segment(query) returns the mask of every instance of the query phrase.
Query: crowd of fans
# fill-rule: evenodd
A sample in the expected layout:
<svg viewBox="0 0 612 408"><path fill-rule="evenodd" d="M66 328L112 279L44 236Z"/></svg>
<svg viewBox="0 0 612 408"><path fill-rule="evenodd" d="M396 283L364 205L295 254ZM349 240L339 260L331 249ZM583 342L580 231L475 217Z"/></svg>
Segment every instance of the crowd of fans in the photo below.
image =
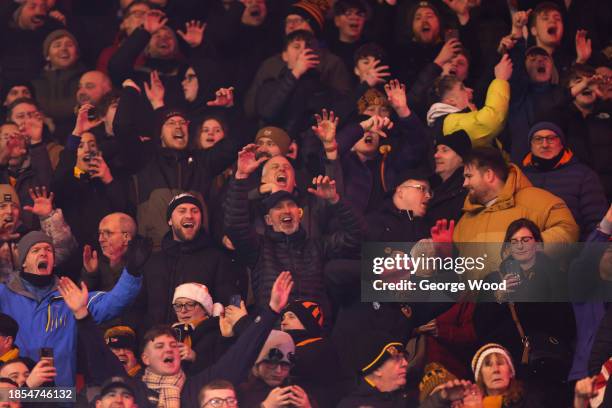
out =
<svg viewBox="0 0 612 408"><path fill-rule="evenodd" d="M0 388L75 387L78 402L0 402L0 407L57 406L194 408L247 407L451 407L455 408L612 407L612 307L612 205L612 4L596 0L86 0L0 0ZM402 253L392 243L408 244L412 252L451 257L475 257L490 243L484 267L454 278L481 280L506 287L486 294L464 293L427 302L362 302L362 250L368 242L390 242L385 254ZM444 276L430 267L409 278L416 281Z"/></svg>

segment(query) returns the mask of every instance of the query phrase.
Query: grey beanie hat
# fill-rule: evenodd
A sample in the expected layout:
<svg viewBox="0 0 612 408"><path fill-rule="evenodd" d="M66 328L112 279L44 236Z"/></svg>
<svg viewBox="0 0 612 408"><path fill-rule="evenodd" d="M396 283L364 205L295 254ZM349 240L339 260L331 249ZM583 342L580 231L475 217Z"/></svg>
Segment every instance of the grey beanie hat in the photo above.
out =
<svg viewBox="0 0 612 408"><path fill-rule="evenodd" d="M20 268L22 266L31 247L38 243L43 242L50 244L53 248L53 243L50 237L44 233L40 231L31 231L24 236L18 243L19 264Z"/></svg>

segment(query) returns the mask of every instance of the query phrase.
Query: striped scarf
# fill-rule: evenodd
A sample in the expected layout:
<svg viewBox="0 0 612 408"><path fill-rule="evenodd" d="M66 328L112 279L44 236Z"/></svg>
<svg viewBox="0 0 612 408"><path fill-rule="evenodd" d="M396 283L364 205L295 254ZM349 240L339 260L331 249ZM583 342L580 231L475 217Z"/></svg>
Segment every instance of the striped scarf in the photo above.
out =
<svg viewBox="0 0 612 408"><path fill-rule="evenodd" d="M600 407L603 402L607 384L612 373L612 357L603 364L600 373L596 377L593 389L597 394L596 396L590 399L590 406L595 408Z"/></svg>
<svg viewBox="0 0 612 408"><path fill-rule="evenodd" d="M170 376L165 376L154 374L147 368L142 378L148 388L158 393L159 397L156 406L159 408L180 408L180 394L186 378L184 372L181 370L178 374Z"/></svg>

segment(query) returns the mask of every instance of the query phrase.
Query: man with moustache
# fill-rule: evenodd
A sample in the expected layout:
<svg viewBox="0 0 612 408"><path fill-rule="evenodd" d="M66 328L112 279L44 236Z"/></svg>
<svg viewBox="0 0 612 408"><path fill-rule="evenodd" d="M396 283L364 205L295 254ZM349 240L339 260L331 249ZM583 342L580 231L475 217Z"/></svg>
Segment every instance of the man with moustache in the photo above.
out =
<svg viewBox="0 0 612 408"><path fill-rule="evenodd" d="M208 287L213 298L224 304L228 304L229 298L236 293L246 299L246 292L242 290L242 283L246 282L225 254L213 246L211 239L203 227L203 204L196 195L189 193L182 193L175 196L169 203L166 215L167 223L171 230L163 238L160 252L155 253L144 267L144 279L142 292L134 309L136 313L133 327L142 328L142 324L147 329L156 324L167 324L175 322L175 315L172 306L172 298L175 288L181 284L191 282L202 283Z"/></svg>

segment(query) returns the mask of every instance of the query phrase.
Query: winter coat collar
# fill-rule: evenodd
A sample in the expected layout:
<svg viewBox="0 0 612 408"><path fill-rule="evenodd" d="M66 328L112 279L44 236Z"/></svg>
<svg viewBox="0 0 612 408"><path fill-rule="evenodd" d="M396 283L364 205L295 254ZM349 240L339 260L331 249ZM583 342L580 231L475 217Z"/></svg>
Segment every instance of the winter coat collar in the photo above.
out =
<svg viewBox="0 0 612 408"><path fill-rule="evenodd" d="M15 293L31 299L38 301L35 295L29 291L28 291L21 278L19 274L15 274L7 284L6 283L7 288ZM59 280L55 275L55 281L53 287L56 287ZM52 293L56 290L51 290L50 293Z"/></svg>
<svg viewBox="0 0 612 408"><path fill-rule="evenodd" d="M432 105L427 113L427 123L429 127L432 127L437 119L452 113L456 113L461 111L461 109L451 105L439 102Z"/></svg>
<svg viewBox="0 0 612 408"><path fill-rule="evenodd" d="M482 211L487 211L492 212L514 207L515 205L515 195L521 190L532 186L531 182L517 166L511 163L509 166L509 173L505 184L495 202L495 203L488 207L479 203L473 203L468 195L464 203L463 211L469 213L476 213Z"/></svg>
<svg viewBox="0 0 612 408"><path fill-rule="evenodd" d="M265 236L278 243L283 242L296 242L303 241L307 238L305 230L300 226L298 230L294 233L289 235L279 232L276 232L269 226L266 227Z"/></svg>
<svg viewBox="0 0 612 408"><path fill-rule="evenodd" d="M575 162L574 155L570 149L566 148L564 153L561 157L558 163L554 166L553 170L561 168L568 164ZM537 170L537 166L534 165L534 160L533 155L530 151L526 156L523 161L523 167Z"/></svg>
<svg viewBox="0 0 612 408"><path fill-rule="evenodd" d="M203 250L211 246L210 239L202 228L195 238L191 241L187 241L183 242L174 240L173 238L172 231L167 232L164 236L161 245L163 253L174 255L185 254L189 254Z"/></svg>

